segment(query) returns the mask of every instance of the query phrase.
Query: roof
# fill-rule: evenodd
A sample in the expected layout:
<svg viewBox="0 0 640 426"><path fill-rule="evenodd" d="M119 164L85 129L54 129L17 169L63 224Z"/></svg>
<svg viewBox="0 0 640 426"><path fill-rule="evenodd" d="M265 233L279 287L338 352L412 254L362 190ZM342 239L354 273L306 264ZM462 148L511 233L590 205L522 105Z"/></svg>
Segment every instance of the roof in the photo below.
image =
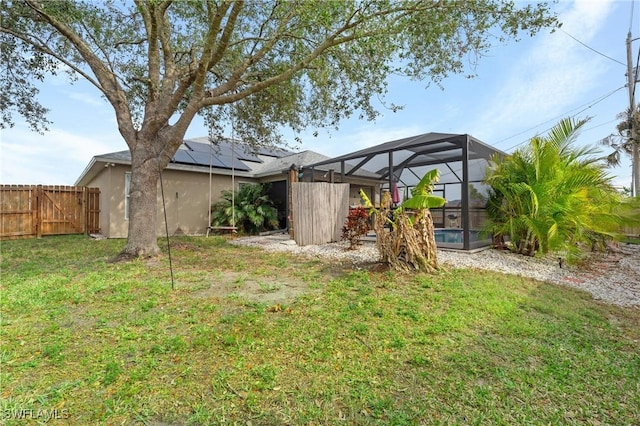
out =
<svg viewBox="0 0 640 426"><path fill-rule="evenodd" d="M297 153L292 153L269 162L258 165L256 165L252 171L254 172L256 177L262 177L279 173L290 168L292 165L301 166L307 164L323 161L328 159L330 157L308 150Z"/></svg>
<svg viewBox="0 0 640 426"><path fill-rule="evenodd" d="M242 142L226 139L221 139L209 144L209 138L197 138L195 139L185 140L182 145L174 155L171 163L177 163L217 168L218 169L233 169L237 171L253 171L259 165L265 162L264 157L275 159L292 153L288 151L277 148L253 147Z"/></svg>
<svg viewBox="0 0 640 426"><path fill-rule="evenodd" d="M238 140L221 139L209 144L209 137L185 139L168 165L166 169L182 170L198 172L230 173L232 170L240 175L248 177L259 178L282 173L293 165L299 167L328 160L327 156L308 150L297 153L275 147L253 147ZM104 163L131 165L131 155L129 149L95 156L76 181L75 185L83 185L92 180L102 170ZM377 174L361 169L355 175L361 177L379 179ZM340 170L340 164L327 163L326 167L320 167L316 170Z"/></svg>

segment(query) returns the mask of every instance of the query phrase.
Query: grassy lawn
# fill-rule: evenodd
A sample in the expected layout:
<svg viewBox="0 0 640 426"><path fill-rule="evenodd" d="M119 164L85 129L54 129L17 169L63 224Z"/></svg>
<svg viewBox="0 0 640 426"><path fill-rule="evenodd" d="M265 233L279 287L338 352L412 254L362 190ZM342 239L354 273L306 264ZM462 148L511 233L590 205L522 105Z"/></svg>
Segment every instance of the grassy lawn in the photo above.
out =
<svg viewBox="0 0 640 426"><path fill-rule="evenodd" d="M627 237L622 241L624 242L632 244L640 244L640 238L638 237Z"/></svg>
<svg viewBox="0 0 640 426"><path fill-rule="evenodd" d="M120 240L95 241L79 236L2 242L1 281L0 371L1 423L9 425L41 422L53 416L49 424L261 424L369 424L392 425L433 424L554 424L640 425L640 310L618 308L594 303L588 294L517 277L472 270L445 271L435 275L410 276L330 264L228 244L222 237L174 239L172 251L176 285L172 291L167 256L154 261L108 264L125 243Z"/></svg>

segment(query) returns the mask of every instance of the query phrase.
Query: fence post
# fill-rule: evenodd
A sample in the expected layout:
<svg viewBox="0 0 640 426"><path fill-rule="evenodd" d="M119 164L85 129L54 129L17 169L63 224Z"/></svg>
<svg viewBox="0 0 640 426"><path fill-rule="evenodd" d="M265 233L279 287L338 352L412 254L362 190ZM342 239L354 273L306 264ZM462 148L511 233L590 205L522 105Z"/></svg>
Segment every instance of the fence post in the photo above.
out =
<svg viewBox="0 0 640 426"><path fill-rule="evenodd" d="M88 210L87 206L88 202L88 192L87 187L82 186L82 207L81 212L83 223L82 227L83 229L83 234L88 235L89 235L88 216Z"/></svg>
<svg viewBox="0 0 640 426"><path fill-rule="evenodd" d="M295 232L294 228L295 224L293 208L293 183L299 181L298 168L293 163L290 167L288 174L288 179L287 183L288 189L288 200L289 208L288 206L289 226L289 231L290 239L294 239Z"/></svg>
<svg viewBox="0 0 640 426"><path fill-rule="evenodd" d="M35 194L35 211L36 233L36 238L42 238L42 219L43 215L42 212L44 203L43 196L43 192L42 185L37 185L34 192Z"/></svg>

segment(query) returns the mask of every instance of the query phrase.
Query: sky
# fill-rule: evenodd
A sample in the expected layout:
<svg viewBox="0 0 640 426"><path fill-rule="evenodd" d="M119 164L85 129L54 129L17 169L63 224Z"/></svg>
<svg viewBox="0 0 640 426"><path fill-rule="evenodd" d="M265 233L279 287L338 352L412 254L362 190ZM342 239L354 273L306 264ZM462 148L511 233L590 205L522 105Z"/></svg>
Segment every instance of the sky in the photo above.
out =
<svg viewBox="0 0 640 426"><path fill-rule="evenodd" d="M342 121L338 129L311 129L297 136L303 140L296 150L308 149L332 157L393 140L429 132L468 134L503 151L510 152L526 143L533 136L546 134L552 126L565 117L590 118L577 139L578 145L594 145L616 131L617 115L629 107L629 93L626 84L626 37L630 30L634 38L640 37L640 0L561 0L553 6L564 26L555 32L543 31L532 38L523 34L521 41L497 44L472 67L477 77L471 79L456 75L443 80L440 87L425 81L411 81L397 77L391 79L385 103L403 105L403 110L396 112L382 108L382 115L373 122L351 119ZM34 132L17 116L14 128L0 130L0 184L73 185L94 156L128 149L118 131L113 110L92 86L80 80L72 85L62 75L48 79L40 89L40 100L50 110L49 119L53 122L44 136ZM622 166L610 169L615 185L629 187L631 183L631 161L625 157ZM206 136L208 132L201 119L196 118L187 132L185 139ZM637 65L640 39L632 42L633 62ZM285 132L285 138L294 145L294 135ZM640 90L636 90L636 103L640 97ZM603 155L611 150L601 147Z"/></svg>

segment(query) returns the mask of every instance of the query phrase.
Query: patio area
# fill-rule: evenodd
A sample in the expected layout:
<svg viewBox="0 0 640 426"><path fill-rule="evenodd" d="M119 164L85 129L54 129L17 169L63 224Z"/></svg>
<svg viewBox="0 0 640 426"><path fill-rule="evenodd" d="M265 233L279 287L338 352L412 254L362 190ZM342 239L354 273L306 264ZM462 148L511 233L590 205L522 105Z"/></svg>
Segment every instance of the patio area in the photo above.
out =
<svg viewBox="0 0 640 426"><path fill-rule="evenodd" d="M394 203L399 204L410 196L411 190L429 170L438 169L440 173L440 181L435 187L434 194L445 198L448 202L441 208L432 210L438 248L470 250L491 245L491 237L483 233L482 229L486 219L486 204L488 197L488 187L482 183L486 169L493 155L502 156L507 154L467 134L424 133L424 134L395 140L307 166L313 172L314 168L334 164L340 169L336 171L336 182L343 182L347 177L363 168L373 171L382 179L381 192L389 191L393 195Z"/></svg>

